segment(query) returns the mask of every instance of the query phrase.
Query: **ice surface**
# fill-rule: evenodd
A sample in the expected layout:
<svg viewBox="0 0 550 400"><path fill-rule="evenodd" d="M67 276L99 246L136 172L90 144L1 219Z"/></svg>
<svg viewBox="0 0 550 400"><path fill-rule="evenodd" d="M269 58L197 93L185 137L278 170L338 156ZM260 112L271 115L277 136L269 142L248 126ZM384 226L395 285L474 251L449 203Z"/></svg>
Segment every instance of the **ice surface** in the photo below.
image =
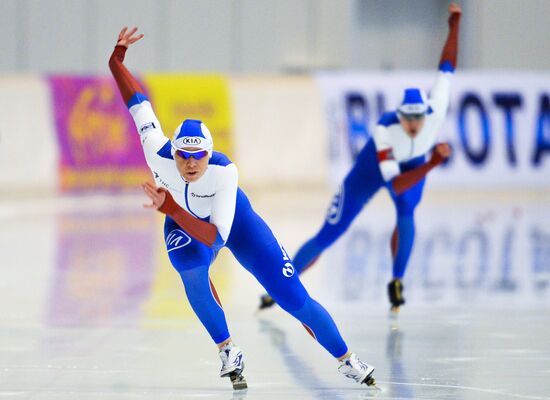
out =
<svg viewBox="0 0 550 400"><path fill-rule="evenodd" d="M359 386L337 373L337 363L288 315L278 308L256 313L261 289L252 277L233 260L229 252L223 251L210 272L224 306L233 338L245 354L248 391L234 393L228 380L217 377L220 365L216 349L188 305L180 279L170 265L163 248L161 216L141 209L144 198L139 194L0 199L0 399L361 399L550 399L550 202L547 194L427 193L416 215L418 239L405 280L405 295L407 302L397 319L389 319L386 286L391 274L388 239L394 224L393 208L383 195L368 205L350 229L302 279L311 294L331 312L350 348L366 361L375 365L379 390ZM250 193L255 207L266 219L291 255L320 225L331 193Z"/></svg>

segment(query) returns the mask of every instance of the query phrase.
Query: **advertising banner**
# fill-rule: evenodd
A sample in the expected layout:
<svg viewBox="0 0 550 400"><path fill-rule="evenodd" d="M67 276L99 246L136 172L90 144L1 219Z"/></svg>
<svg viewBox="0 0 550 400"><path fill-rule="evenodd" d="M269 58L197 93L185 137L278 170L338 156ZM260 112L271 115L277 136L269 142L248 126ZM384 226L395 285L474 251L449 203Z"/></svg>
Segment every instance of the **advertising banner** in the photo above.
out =
<svg viewBox="0 0 550 400"><path fill-rule="evenodd" d="M203 121L209 129L213 137L215 150L231 156L231 131L232 123L229 90L227 79L217 75L150 74L146 74L144 79L153 108L161 124L164 133L167 137L172 138L174 131L184 119L198 119Z"/></svg>
<svg viewBox="0 0 550 400"><path fill-rule="evenodd" d="M81 189L115 189L136 187L149 177L150 173L145 162L139 139L133 122L112 79L106 78L63 76L54 76L49 78L52 95L52 104L60 151L60 186L62 190Z"/></svg>
<svg viewBox="0 0 550 400"><path fill-rule="evenodd" d="M452 79L450 105L446 120L441 129L440 141L447 141L452 145L454 153L446 165L431 173L429 179L431 185L442 187L469 187L486 189L512 187L533 188L550 187L550 74L492 72L474 73L458 72ZM317 74L316 79L323 98L329 132L329 150L331 169L330 179L333 184L338 184L351 167L354 157L372 133L379 118L384 112L394 110L400 102L405 88L418 87L429 92L436 79L436 72L364 73L342 73L324 72Z"/></svg>

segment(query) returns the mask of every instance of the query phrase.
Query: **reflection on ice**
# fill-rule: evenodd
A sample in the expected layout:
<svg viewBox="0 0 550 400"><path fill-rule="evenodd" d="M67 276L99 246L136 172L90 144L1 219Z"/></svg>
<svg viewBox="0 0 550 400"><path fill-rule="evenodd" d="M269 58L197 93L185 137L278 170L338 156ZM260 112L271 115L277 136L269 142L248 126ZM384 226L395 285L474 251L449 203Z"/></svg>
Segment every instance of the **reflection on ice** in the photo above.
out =
<svg viewBox="0 0 550 400"><path fill-rule="evenodd" d="M529 204L523 208L500 204L451 205L447 202L441 205L435 204L420 208L416 218L417 232L415 247L405 277L406 298L408 304L459 305L471 304L484 305L511 303L518 306L550 304L550 207L546 204ZM389 241L394 218L392 209L371 213L367 210L325 256L327 260L324 266L327 286L334 282L335 275L339 277L341 298L345 301L387 301L384 294L385 286L391 277L391 260ZM341 268L334 267L343 264Z"/></svg>
<svg viewBox="0 0 550 400"><path fill-rule="evenodd" d="M370 203L348 231L302 279L309 292L331 312L351 349L376 367L375 375L381 391L364 390L338 374L336 362L290 317L277 307L255 315L261 287L223 250L210 272L226 311L231 332L245 356L248 392L233 392L228 382L218 377L219 361L216 349L190 309L180 280L167 261L162 239L162 222L158 215L141 211L142 196L105 196L0 202L0 398L67 399L174 398L298 400L359 399L549 399L550 381L550 201L521 201L491 196L472 199L449 196L426 198L417 213L417 242L405 280L407 303L396 320L389 320L386 286L391 274L389 239L394 220L393 211L384 201ZM283 244L292 252L319 226L323 208L317 195L312 203L299 199L270 205L255 198L258 211L272 224Z"/></svg>
<svg viewBox="0 0 550 400"><path fill-rule="evenodd" d="M153 280L155 247L153 217L142 213L86 213L84 214L63 214L58 217L58 239L57 254L52 275L47 317L49 323L53 325L76 326L89 326L99 324L107 319L116 320L121 318L131 319L140 314L144 300L148 297Z"/></svg>

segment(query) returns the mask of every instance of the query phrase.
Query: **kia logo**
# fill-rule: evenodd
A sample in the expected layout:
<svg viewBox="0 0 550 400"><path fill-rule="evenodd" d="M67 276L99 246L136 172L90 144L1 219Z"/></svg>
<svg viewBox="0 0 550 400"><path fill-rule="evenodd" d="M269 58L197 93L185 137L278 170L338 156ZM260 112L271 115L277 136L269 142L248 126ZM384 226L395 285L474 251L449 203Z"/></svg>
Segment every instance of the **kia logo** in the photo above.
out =
<svg viewBox="0 0 550 400"><path fill-rule="evenodd" d="M185 137L187 138L183 138L183 144L188 145L196 145L201 143L201 139L199 138L195 138Z"/></svg>

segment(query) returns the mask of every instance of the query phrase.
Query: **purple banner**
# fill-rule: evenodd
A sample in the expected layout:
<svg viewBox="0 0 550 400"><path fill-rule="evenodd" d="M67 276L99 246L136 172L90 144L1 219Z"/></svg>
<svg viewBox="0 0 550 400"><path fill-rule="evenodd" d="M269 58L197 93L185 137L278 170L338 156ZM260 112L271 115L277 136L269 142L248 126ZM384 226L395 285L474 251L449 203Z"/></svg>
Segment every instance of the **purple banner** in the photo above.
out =
<svg viewBox="0 0 550 400"><path fill-rule="evenodd" d="M49 78L52 94L52 100L56 127L60 151L60 181L62 190L81 189L114 189L136 187L149 177L149 171L145 162L138 135L133 122L113 80L109 78L75 77L71 76L54 76Z"/></svg>

